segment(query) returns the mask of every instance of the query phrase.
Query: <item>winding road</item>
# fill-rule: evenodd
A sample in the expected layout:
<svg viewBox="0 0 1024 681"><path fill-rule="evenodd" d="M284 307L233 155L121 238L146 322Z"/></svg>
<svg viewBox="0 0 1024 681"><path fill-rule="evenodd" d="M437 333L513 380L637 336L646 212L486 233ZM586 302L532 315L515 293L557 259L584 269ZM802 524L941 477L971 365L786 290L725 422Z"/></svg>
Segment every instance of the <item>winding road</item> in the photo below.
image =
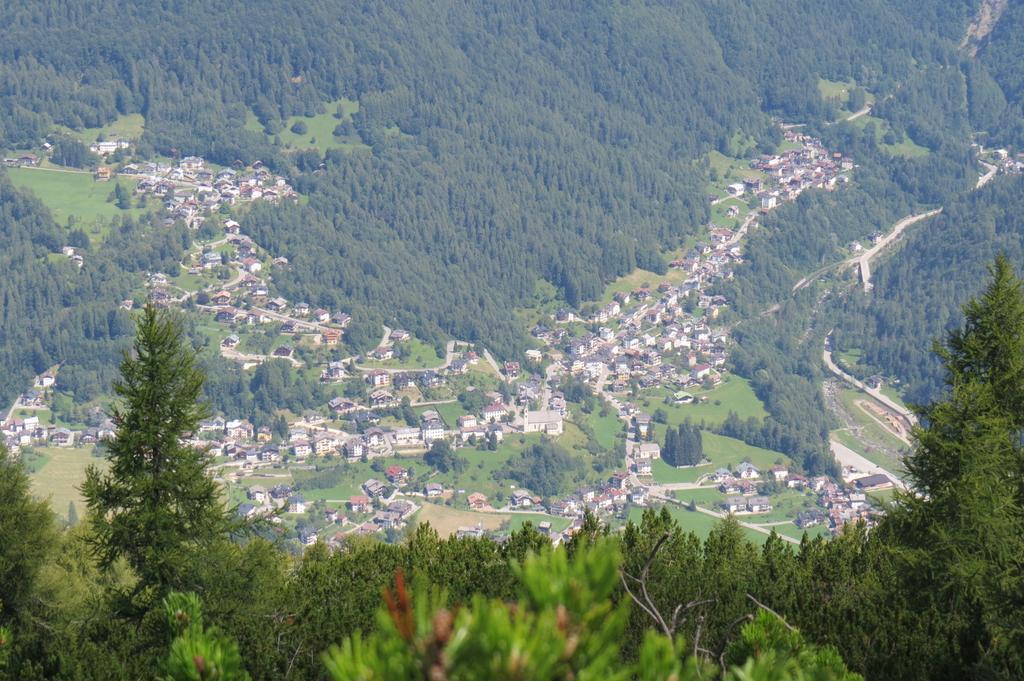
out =
<svg viewBox="0 0 1024 681"><path fill-rule="evenodd" d="M891 230L873 246L861 254L842 261L824 266L802 278L790 289L794 293L805 288L820 277L831 271L853 266L858 267L860 277L866 291L870 290L871 268L871 260L900 236L905 229L918 222L941 213L943 209L941 207L924 213L908 215L894 224Z"/></svg>

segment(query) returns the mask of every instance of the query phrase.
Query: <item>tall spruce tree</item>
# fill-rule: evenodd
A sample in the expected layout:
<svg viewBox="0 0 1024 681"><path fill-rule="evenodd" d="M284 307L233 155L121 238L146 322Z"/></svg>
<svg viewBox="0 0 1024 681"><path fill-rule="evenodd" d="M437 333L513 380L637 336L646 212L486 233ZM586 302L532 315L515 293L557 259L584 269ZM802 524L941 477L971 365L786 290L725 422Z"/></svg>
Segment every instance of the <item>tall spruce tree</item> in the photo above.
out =
<svg viewBox="0 0 1024 681"><path fill-rule="evenodd" d="M207 474L207 462L202 451L183 444L184 435L194 431L208 410L200 401L204 375L196 366L196 353L186 342L180 320L169 312L157 311L151 304L139 316L133 352L126 355L120 367L121 377L113 386L120 401L112 412L117 434L108 445L110 468L105 473L91 466L82 490L87 503L93 535L92 544L102 567L108 567L123 558L139 578L132 596L135 606L147 607L172 589L188 587L189 566L204 547L227 533L231 522L221 500L219 488Z"/></svg>
<svg viewBox="0 0 1024 681"><path fill-rule="evenodd" d="M882 532L892 538L899 560L904 561L908 592L919 595L921 609L937 610L958 634L950 643L951 661L931 678L962 678L966 668L977 678L1024 678L1024 416L1024 292L1008 261L1000 256L991 268L992 280L982 295L965 305L963 328L951 332L944 347L937 348L945 366L947 391L944 398L918 410L922 426L916 429L917 447L905 464L915 493L901 495Z"/></svg>

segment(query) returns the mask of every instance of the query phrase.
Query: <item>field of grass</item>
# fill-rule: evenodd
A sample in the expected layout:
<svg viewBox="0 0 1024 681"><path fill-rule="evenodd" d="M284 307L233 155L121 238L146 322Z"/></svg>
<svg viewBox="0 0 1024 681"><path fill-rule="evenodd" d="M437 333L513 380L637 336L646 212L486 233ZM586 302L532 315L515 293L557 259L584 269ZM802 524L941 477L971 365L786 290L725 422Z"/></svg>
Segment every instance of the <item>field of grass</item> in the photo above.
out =
<svg viewBox="0 0 1024 681"><path fill-rule="evenodd" d="M707 395L708 402L697 401L687 405L663 404L664 398L671 395L673 391L666 388L659 388L643 393L642 396L649 398L649 404L644 404L644 409L650 411L660 408L668 414L669 425L677 425L688 418L696 424L703 420L709 424L721 424L732 410L744 419L752 416L761 420L767 413L746 379L730 374L720 385L711 391L695 390L689 391L698 399Z"/></svg>
<svg viewBox="0 0 1024 681"><path fill-rule="evenodd" d="M116 120L105 126L97 128L87 128L80 130L75 130L62 126L56 126L59 131L73 136L88 145L96 141L101 134L108 139L120 138L134 141L142 136L145 125L145 118L140 114L119 115Z"/></svg>
<svg viewBox="0 0 1024 681"><path fill-rule="evenodd" d="M50 456L45 452L34 449L26 449L21 456L22 464L29 475L33 475L39 472L50 460Z"/></svg>
<svg viewBox="0 0 1024 681"><path fill-rule="evenodd" d="M818 88L822 98L827 100L834 99L844 104L849 98L850 90L856 86L853 81L840 82L842 81L832 81L824 79L819 79L818 84Z"/></svg>
<svg viewBox="0 0 1024 681"><path fill-rule="evenodd" d="M35 448L38 455L46 458L46 463L31 475L32 493L41 498L49 498L52 510L59 516L66 517L71 501L75 504L80 517L84 515L85 506L78 487L84 482L87 466L94 464L102 469L107 467L107 460L92 457L93 446L80 448L59 448L43 447Z"/></svg>
<svg viewBox="0 0 1024 681"><path fill-rule="evenodd" d="M929 153L929 149L916 143L908 136L904 135L904 140L895 144L887 144L882 140L889 129L889 123L884 119L869 115L863 115L850 123L863 130L870 123L874 123L875 136L880 148L891 154L911 158L924 156Z"/></svg>
<svg viewBox="0 0 1024 681"><path fill-rule="evenodd" d="M514 516L510 514L488 513L460 510L431 503L423 503L421 508L414 516L414 522L418 524L428 523L442 536L447 536L455 534L459 527L475 527L480 524L486 530L494 531L499 529L504 522L511 522ZM526 520L533 520L533 516L525 516L519 525Z"/></svg>
<svg viewBox="0 0 1024 681"><path fill-rule="evenodd" d="M880 392L900 406L907 407L903 399L901 391L894 387L888 384L883 384L880 388Z"/></svg>
<svg viewBox="0 0 1024 681"><path fill-rule="evenodd" d="M287 119L278 135L283 145L292 149L306 149L315 148L322 152L331 149L342 149L348 151L370 148L356 139L349 139L335 136L333 132L336 126L349 118L360 109L358 102L342 98L334 102L325 103L324 113L313 116L292 116ZM245 123L245 128L255 132L264 132L263 127L251 111ZM306 124L306 131L300 135L290 129L300 120ZM342 108L344 117L340 119L336 117L338 106Z"/></svg>
<svg viewBox="0 0 1024 681"><path fill-rule="evenodd" d="M582 418L593 430L595 440L603 449L610 449L614 448L617 438L623 431L623 423L614 413L611 408L606 416L600 416L600 409L597 409L588 414L573 410L577 418Z"/></svg>
<svg viewBox="0 0 1024 681"><path fill-rule="evenodd" d="M724 502L726 495L721 492L715 487L708 487L699 489L687 490L677 490L673 492L673 496L684 504L687 504L692 501L697 505L706 508L714 510L722 510L718 507Z"/></svg>
<svg viewBox="0 0 1024 681"><path fill-rule="evenodd" d="M744 461L749 461L762 470L769 468L780 460L787 465L791 463L789 459L780 453L749 445L739 440L719 435L706 431L702 431L702 439L705 456L712 462L693 467L674 468L659 458L652 463L652 473L656 482L664 483L696 482L700 476L711 473L718 468L735 466ZM690 497L678 497L688 501Z"/></svg>
<svg viewBox="0 0 1024 681"><path fill-rule="evenodd" d="M708 163L713 172L712 176L713 180L708 187L708 193L721 197L729 196L726 187L730 184L748 179L760 178L764 180L765 176L762 171L750 167L748 159L729 157L715 150L708 153Z"/></svg>
<svg viewBox="0 0 1024 681"><path fill-rule="evenodd" d="M712 462L716 468L731 465L735 466L744 461L749 461L762 470L770 467L781 459L784 464L791 464L790 460L781 453L753 446L736 439L704 431L701 435L705 454Z"/></svg>
<svg viewBox="0 0 1024 681"><path fill-rule="evenodd" d="M553 517L541 514L518 514L511 514L511 519L509 523L509 530L514 531L522 528L526 522L531 522L536 530L540 522L551 522L551 527L554 532L562 532L569 527L571 520L567 518L557 517Z"/></svg>
<svg viewBox="0 0 1024 681"><path fill-rule="evenodd" d="M13 415L16 418L25 419L23 418L34 416L38 418L40 424L45 425L53 423L53 417L52 412L48 409L43 408L39 409L16 409Z"/></svg>
<svg viewBox="0 0 1024 681"><path fill-rule="evenodd" d="M663 484L674 483L695 483L700 476L713 471L715 467L707 464L693 467L685 467L677 468L669 465L659 458L652 461L652 476L656 482Z"/></svg>
<svg viewBox="0 0 1024 681"><path fill-rule="evenodd" d="M906 444L881 425L878 421L866 412L857 402L865 401L874 402L869 396L859 391L851 389L845 389L840 392L840 398L846 411L852 415L856 421L864 430L867 436L888 448L898 451L907 448Z"/></svg>
<svg viewBox="0 0 1024 681"><path fill-rule="evenodd" d="M432 346L414 337L403 343L404 349L409 354L403 359L398 358L382 361L365 361L360 366L417 370L438 367L444 363L443 357L438 356L436 349Z"/></svg>
<svg viewBox="0 0 1024 681"><path fill-rule="evenodd" d="M842 363L847 368L853 368L859 363L863 353L862 349L858 348L854 348L841 352L835 353L836 360Z"/></svg>
<svg viewBox="0 0 1024 681"><path fill-rule="evenodd" d="M883 507L889 505L894 499L896 491L893 487L889 489L886 489L874 491L868 494L868 497L876 503Z"/></svg>
<svg viewBox="0 0 1024 681"><path fill-rule="evenodd" d="M656 287L662 282L667 282L673 284L681 284L688 276L684 271L676 269L670 269L664 276L647 270L638 269L633 272L618 278L607 286L601 299L602 303L610 302L616 293L627 293L641 287Z"/></svg>
<svg viewBox="0 0 1024 681"><path fill-rule="evenodd" d="M460 402L457 401L449 403L433 405L423 408L437 411L440 415L449 429L453 429L457 428L457 422L458 418L466 413Z"/></svg>
<svg viewBox="0 0 1024 681"><path fill-rule="evenodd" d="M130 193L134 188L134 183L125 179L107 182L95 182L91 173L25 168L12 168L7 171L15 186L31 191L47 206L58 224L67 225L70 217L74 215L76 227L82 227L91 238L105 235L110 219L116 216L132 215L136 217L143 213L143 209L133 208L126 210L119 209L114 202L107 202L107 198L115 188L115 184L120 184Z"/></svg>
<svg viewBox="0 0 1024 681"><path fill-rule="evenodd" d="M805 531L810 538L823 537L829 537L830 533L829 529L822 525L815 526L804 530L791 523L785 523L787 524L775 525L766 528L774 531L780 535L799 541L803 538Z"/></svg>
<svg viewBox="0 0 1024 681"><path fill-rule="evenodd" d="M701 539L706 539L711 532L721 520L703 513L696 511L691 512L670 503L667 507L672 517L676 520L683 531L691 532ZM751 541L757 544L763 544L769 536L747 528L740 527L743 534ZM629 520L638 524L641 519L643 508L633 507L629 513Z"/></svg>
<svg viewBox="0 0 1024 681"><path fill-rule="evenodd" d="M737 228L750 211L749 205L740 199L734 198L730 198L719 203L711 207L711 214L712 222L719 227L723 227L731 229ZM727 214L731 207L735 207L739 209L739 214L733 217L728 217Z"/></svg>

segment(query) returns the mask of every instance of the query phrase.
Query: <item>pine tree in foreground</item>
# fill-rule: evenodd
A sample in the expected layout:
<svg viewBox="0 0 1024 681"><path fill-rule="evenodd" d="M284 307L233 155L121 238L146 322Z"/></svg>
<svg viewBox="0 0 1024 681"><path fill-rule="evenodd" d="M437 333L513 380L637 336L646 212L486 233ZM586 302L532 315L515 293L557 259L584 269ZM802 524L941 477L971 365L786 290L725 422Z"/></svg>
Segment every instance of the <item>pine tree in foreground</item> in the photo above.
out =
<svg viewBox="0 0 1024 681"><path fill-rule="evenodd" d="M101 566L107 568L123 558L139 579L131 595L134 606L149 607L170 590L187 586L189 566L205 545L227 533L230 520L223 506L218 487L206 473L207 462L203 452L183 444L183 437L195 430L207 411L200 401L204 375L196 365L196 353L186 342L180 320L172 314L147 306L140 315L133 350L121 363L121 378L112 386L119 400L112 413L117 432L108 445L110 468L104 473L92 465L82 489L89 512L93 546Z"/></svg>
<svg viewBox="0 0 1024 681"><path fill-rule="evenodd" d="M916 595L920 612L930 608L942 614L939 619L958 633L950 642L949 678L962 678L963 670L973 668L980 678L1018 679L1024 677L1024 392L1024 291L1007 258L999 257L990 270L992 279L983 294L964 305L964 325L950 334L944 347L935 348L945 366L947 390L945 397L918 410L922 425L914 431L918 445L905 463L914 494L902 494L880 530L891 541L909 594Z"/></svg>

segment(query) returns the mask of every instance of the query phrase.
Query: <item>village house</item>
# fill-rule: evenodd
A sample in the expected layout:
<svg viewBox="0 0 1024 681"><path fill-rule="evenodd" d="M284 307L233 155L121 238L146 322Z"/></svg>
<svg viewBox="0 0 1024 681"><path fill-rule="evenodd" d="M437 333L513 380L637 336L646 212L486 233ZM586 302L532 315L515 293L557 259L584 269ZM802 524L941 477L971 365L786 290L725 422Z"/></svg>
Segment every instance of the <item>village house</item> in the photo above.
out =
<svg viewBox="0 0 1024 681"><path fill-rule="evenodd" d="M356 495L349 498L348 505L349 509L354 513L365 513L372 510L372 503L370 497L363 495Z"/></svg>
<svg viewBox="0 0 1024 681"><path fill-rule="evenodd" d="M381 387L389 385L391 381L391 376L387 371L381 370L373 370L366 373L366 379L369 384L374 387Z"/></svg>

